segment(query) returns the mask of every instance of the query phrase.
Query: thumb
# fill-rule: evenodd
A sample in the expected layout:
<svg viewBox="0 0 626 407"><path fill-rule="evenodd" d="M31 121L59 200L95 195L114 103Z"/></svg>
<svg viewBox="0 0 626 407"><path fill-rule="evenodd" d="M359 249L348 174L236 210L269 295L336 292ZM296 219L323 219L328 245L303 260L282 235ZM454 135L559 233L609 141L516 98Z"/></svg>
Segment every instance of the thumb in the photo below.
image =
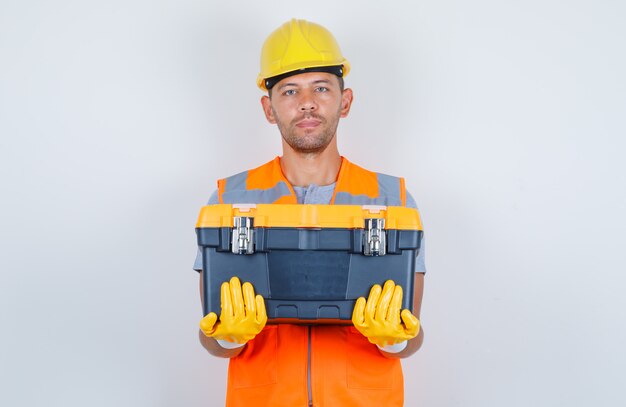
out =
<svg viewBox="0 0 626 407"><path fill-rule="evenodd" d="M408 309L404 309L401 313L401 317L403 322L405 326L405 331L408 336L415 337L419 333L420 325L418 318L413 315Z"/></svg>
<svg viewBox="0 0 626 407"><path fill-rule="evenodd" d="M266 309L263 297L260 295L256 295L255 299L256 305L256 319L260 324L262 329L265 325L267 321L267 316Z"/></svg>
<svg viewBox="0 0 626 407"><path fill-rule="evenodd" d="M363 327L365 319L364 314L366 303L365 297L359 297L356 302L353 310L352 321L354 326L359 327Z"/></svg>
<svg viewBox="0 0 626 407"><path fill-rule="evenodd" d="M217 320L217 316L215 313L211 312L201 319L200 324L200 328L202 331L206 336L210 336L214 332L215 324Z"/></svg>

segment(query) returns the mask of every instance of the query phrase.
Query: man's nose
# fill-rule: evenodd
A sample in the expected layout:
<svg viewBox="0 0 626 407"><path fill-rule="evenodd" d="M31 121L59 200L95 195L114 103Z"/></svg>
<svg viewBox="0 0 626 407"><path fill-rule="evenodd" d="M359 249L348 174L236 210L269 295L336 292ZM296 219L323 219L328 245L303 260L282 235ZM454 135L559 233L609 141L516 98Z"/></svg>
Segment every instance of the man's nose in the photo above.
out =
<svg viewBox="0 0 626 407"><path fill-rule="evenodd" d="M299 110L304 112L305 111L314 111L317 109L317 105L314 100L312 96L306 92L304 92L301 96Z"/></svg>

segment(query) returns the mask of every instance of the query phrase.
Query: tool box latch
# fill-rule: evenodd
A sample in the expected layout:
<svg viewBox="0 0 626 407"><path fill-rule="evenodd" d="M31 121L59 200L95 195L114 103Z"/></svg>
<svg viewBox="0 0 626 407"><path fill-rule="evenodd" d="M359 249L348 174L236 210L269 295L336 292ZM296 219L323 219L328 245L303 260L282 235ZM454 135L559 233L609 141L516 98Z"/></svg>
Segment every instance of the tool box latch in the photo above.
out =
<svg viewBox="0 0 626 407"><path fill-rule="evenodd" d="M233 218L232 245L231 251L235 254L250 254L254 253L253 236L254 231L253 228L253 217L236 217Z"/></svg>
<svg viewBox="0 0 626 407"><path fill-rule="evenodd" d="M369 218L365 220L365 226L364 230L365 234L365 238L363 244L363 254L367 256L384 256L386 253L386 234L384 229L385 225L385 219L379 218Z"/></svg>

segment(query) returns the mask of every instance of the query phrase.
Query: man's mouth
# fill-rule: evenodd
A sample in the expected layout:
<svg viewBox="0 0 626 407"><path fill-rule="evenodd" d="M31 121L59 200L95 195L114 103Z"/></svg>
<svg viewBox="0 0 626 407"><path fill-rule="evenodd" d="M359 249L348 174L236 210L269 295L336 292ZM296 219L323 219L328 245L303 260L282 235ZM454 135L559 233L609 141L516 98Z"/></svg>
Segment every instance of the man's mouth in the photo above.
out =
<svg viewBox="0 0 626 407"><path fill-rule="evenodd" d="M321 122L320 120L314 119L305 119L296 123L296 126L302 128L310 128L317 127Z"/></svg>

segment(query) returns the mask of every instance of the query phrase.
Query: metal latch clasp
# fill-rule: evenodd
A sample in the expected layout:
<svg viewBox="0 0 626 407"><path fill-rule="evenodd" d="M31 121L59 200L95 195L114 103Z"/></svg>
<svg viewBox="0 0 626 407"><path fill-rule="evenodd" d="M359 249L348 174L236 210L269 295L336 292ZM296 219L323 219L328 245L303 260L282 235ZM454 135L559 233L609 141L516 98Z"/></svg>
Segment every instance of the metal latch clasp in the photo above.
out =
<svg viewBox="0 0 626 407"><path fill-rule="evenodd" d="M254 253L253 236L254 232L253 225L253 217L234 217L233 219L232 244L231 251L235 254L250 254Z"/></svg>
<svg viewBox="0 0 626 407"><path fill-rule="evenodd" d="M365 238L363 244L363 254L367 256L384 256L386 253L386 234L384 229L385 225L385 219L381 218L369 218L365 220L365 226L364 230L365 234Z"/></svg>

